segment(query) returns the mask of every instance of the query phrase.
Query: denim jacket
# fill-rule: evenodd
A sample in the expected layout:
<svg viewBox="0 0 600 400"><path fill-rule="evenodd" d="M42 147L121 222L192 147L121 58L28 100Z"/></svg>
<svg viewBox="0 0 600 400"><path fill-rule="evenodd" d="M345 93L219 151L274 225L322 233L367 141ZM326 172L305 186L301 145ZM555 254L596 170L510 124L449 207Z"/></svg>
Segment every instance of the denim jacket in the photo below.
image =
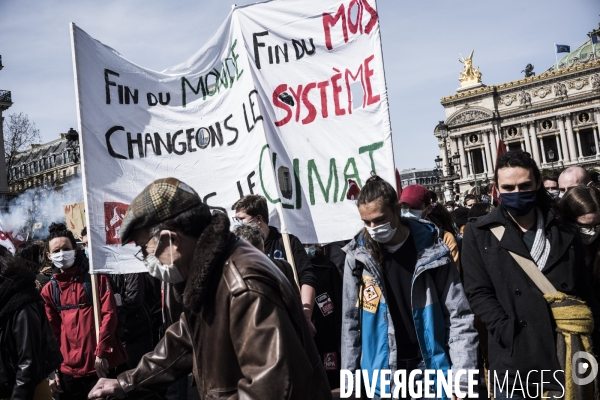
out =
<svg viewBox="0 0 600 400"><path fill-rule="evenodd" d="M427 369L443 370L446 376L448 370L476 369L478 340L474 324L474 317L465 295L459 274L446 246L439 237L439 229L427 221L402 218L402 223L408 225L418 253L418 258L412 281L411 297L414 323L421 353ZM391 388L386 388L385 393L393 393L394 387L393 375L397 368L397 357L394 327L386 303L386 290L377 261L370 255L362 233L343 249L347 253L344 275L341 361L342 368L354 371L358 369L368 370L371 377L374 370L388 369L392 371ZM363 307L360 313L358 305L359 275L367 283L363 288L371 291L371 297L380 292L380 299L375 308ZM467 392L467 374L461 376L460 391ZM380 394L379 381L375 393ZM373 285L376 289L368 289L369 285Z"/></svg>

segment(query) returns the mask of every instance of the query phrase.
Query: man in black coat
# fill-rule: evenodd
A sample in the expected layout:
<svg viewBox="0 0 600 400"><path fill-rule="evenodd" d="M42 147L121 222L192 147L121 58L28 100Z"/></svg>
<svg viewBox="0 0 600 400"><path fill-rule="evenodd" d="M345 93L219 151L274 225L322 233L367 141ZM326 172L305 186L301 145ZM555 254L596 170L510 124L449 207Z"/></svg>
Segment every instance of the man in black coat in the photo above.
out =
<svg viewBox="0 0 600 400"><path fill-rule="evenodd" d="M273 259L287 259L287 255L285 249L282 235L275 227L269 226L269 218L266 198L259 195L246 195L235 203L231 208L236 211L235 219L237 223L252 223L258 225L263 232L264 240L264 251L267 256ZM315 291L316 279L313 267L302 244L296 236L289 234L292 253L299 280L303 310L310 329L315 335L316 331L311 319L313 309L315 302Z"/></svg>
<svg viewBox="0 0 600 400"><path fill-rule="evenodd" d="M46 315L42 299L35 286L35 276L22 261L6 257L0 257L0 399L9 398L13 400L26 400L36 398L51 398L51 394L47 379L49 375L54 376L54 372L59 366L63 359Z"/></svg>
<svg viewBox="0 0 600 400"><path fill-rule="evenodd" d="M495 399L514 398L539 398L540 384L546 390L563 391L565 377L558 359L555 340L555 323L542 293L511 255L509 251L534 261L538 268L558 291L584 299L592 310L596 323L592 336L595 343L600 343L600 321L597 304L585 273L581 244L577 231L560 223L551 210L549 197L541 183L540 171L527 152L508 152L497 160L494 180L503 204L489 214L467 224L464 234L461 259L465 291L472 309L487 326L489 341L490 384L496 386ZM506 229L499 242L490 229L501 224ZM508 385L502 383L508 374ZM503 387L503 393L499 393L499 385Z"/></svg>

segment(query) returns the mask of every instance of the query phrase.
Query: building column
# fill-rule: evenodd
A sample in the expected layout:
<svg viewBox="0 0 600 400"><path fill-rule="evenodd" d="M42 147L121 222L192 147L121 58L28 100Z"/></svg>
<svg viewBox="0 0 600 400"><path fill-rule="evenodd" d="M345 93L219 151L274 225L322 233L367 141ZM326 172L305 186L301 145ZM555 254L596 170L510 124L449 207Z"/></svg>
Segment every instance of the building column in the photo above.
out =
<svg viewBox="0 0 600 400"><path fill-rule="evenodd" d="M578 127L577 129L576 127L575 131L577 143L577 147L579 152L579 156L580 158L583 157L583 153L582 151L580 135Z"/></svg>
<svg viewBox="0 0 600 400"><path fill-rule="evenodd" d="M469 171L470 175L475 175L475 173L473 167L472 154L470 150L467 150L468 163L469 167Z"/></svg>
<svg viewBox="0 0 600 400"><path fill-rule="evenodd" d="M450 155L452 155L458 153L458 146L456 141L452 139L455 139L451 137L449 137L450 149Z"/></svg>
<svg viewBox="0 0 600 400"><path fill-rule="evenodd" d="M498 140L496 132L493 128L492 130L489 131L491 150L492 150L493 164L495 168L495 162L497 158L497 152Z"/></svg>
<svg viewBox="0 0 600 400"><path fill-rule="evenodd" d="M560 116L556 118L558 125L560 133L561 144L564 161L569 162L571 161L570 153L567 144L568 143L565 130L564 122Z"/></svg>
<svg viewBox="0 0 600 400"><path fill-rule="evenodd" d="M468 160L466 156L465 151L463 139L463 138L462 134L461 136L457 137L457 141L459 150L460 159L461 177L465 179L468 175Z"/></svg>
<svg viewBox="0 0 600 400"><path fill-rule="evenodd" d="M490 168L491 166L490 172L494 173L494 168L496 165L496 153L494 150L494 146L492 146L492 141L494 138L494 133L490 130L485 131L485 135L487 139L487 149L490 155Z"/></svg>
<svg viewBox="0 0 600 400"><path fill-rule="evenodd" d="M594 128L593 126L593 132L595 143L596 153L596 157L600 157L600 150L598 138L598 126L597 124Z"/></svg>
<svg viewBox="0 0 600 400"><path fill-rule="evenodd" d="M547 163L546 158L546 154L543 140L543 136L539 141L540 142L542 158L543 162L543 164L545 164Z"/></svg>
<svg viewBox="0 0 600 400"><path fill-rule="evenodd" d="M483 163L484 173L487 174L489 170L488 167L488 158L484 147L486 146L481 146L480 149L482 155Z"/></svg>
<svg viewBox="0 0 600 400"><path fill-rule="evenodd" d="M534 121L529 124L528 130L529 128L529 135L531 138L533 158L538 165L540 164L540 154L537 134L536 131L535 123Z"/></svg>
<svg viewBox="0 0 600 400"><path fill-rule="evenodd" d="M527 124L526 123L522 123L521 125L521 129L522 135L524 139L525 145L525 151L529 153L530 154L532 154L531 144L530 140L530 136L528 130Z"/></svg>
<svg viewBox="0 0 600 400"><path fill-rule="evenodd" d="M490 150L490 131L486 131L482 133L485 143L483 144L485 155L485 159L487 167L487 173L490 174L494 172L494 168L492 162L492 153Z"/></svg>
<svg viewBox="0 0 600 400"><path fill-rule="evenodd" d="M561 143L559 137L559 133L555 134L555 138L557 146L558 154L559 159L557 160L564 163L563 152L562 153Z"/></svg>
<svg viewBox="0 0 600 400"><path fill-rule="evenodd" d="M561 116L561 118L566 118L565 121L567 139L568 141L569 153L571 161L575 162L578 160L577 158L575 141L570 114L566 114Z"/></svg>

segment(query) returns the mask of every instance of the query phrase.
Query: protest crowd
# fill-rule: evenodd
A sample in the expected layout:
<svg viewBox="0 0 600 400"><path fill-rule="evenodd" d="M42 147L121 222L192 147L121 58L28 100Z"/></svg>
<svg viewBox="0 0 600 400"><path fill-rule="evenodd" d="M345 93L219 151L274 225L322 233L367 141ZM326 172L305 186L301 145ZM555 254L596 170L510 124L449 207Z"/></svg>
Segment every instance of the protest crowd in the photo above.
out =
<svg viewBox="0 0 600 400"><path fill-rule="evenodd" d="M480 370L477 392L480 398L538 398L593 399L598 395L595 381L584 385L573 384L571 359L578 350L597 355L594 344L600 343L600 193L584 168L569 167L557 177L543 176L528 152L511 151L498 158L494 175L494 188L491 196L471 195L444 203L422 185L410 185L400 189L374 174L365 182L355 200L364 229L349 233L350 241L331 243L302 243L293 235L285 236L270 224L266 198L248 194L229 207L236 217L209 208L191 187L175 178L156 179L131 202L120 230L121 243L134 243L148 272L119 275L89 274L87 230L82 231L80 243L62 222L51 224L45 242L30 241L19 246L14 254L0 245L0 399L158 398L163 399L329 399L339 394L341 370L391 371ZM385 398L395 387L384 388L378 380L370 390L353 388L363 398ZM452 388L453 398L465 398L469 383L465 374ZM94 320L94 307L99 313L98 338ZM416 398L405 393L397 398Z"/></svg>

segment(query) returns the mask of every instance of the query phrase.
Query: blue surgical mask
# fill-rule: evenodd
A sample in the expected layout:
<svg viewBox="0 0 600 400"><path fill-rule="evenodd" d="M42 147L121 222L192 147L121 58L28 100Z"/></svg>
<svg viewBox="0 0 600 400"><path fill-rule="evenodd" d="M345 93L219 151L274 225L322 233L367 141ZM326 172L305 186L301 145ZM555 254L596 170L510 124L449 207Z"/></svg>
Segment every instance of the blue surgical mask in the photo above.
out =
<svg viewBox="0 0 600 400"><path fill-rule="evenodd" d="M89 254L88 247L86 247L85 246L84 251L86 258L90 259L89 258Z"/></svg>
<svg viewBox="0 0 600 400"><path fill-rule="evenodd" d="M520 192L502 193L500 195L502 205L511 215L519 217L527 215L535 206L537 201L537 191L533 190L533 191Z"/></svg>
<svg viewBox="0 0 600 400"><path fill-rule="evenodd" d="M422 214L422 210L412 209L402 209L401 212L401 216L405 218L420 219L421 219Z"/></svg>
<svg viewBox="0 0 600 400"><path fill-rule="evenodd" d="M309 246L311 247L305 248L305 250L307 254L310 259L314 258L316 254L316 246L314 245Z"/></svg>

